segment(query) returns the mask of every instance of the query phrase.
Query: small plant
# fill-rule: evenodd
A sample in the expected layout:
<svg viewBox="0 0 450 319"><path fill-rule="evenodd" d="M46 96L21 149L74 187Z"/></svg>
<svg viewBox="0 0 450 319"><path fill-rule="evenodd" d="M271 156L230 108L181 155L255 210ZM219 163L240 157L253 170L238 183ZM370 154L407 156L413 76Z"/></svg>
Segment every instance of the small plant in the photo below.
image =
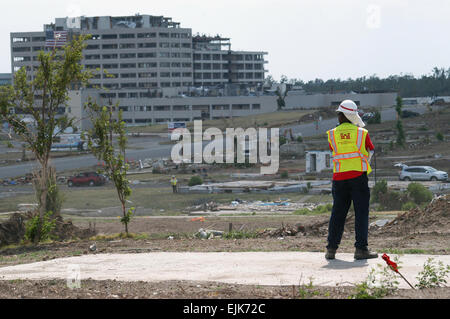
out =
<svg viewBox="0 0 450 319"><path fill-rule="evenodd" d="M298 136L296 140L298 141L296 142L302 143L303 141L303 140L302 136Z"/></svg>
<svg viewBox="0 0 450 319"><path fill-rule="evenodd" d="M420 183L417 183L413 182L408 185L407 189L408 197L410 197L416 204L427 203L431 201L433 196L432 192L427 188Z"/></svg>
<svg viewBox="0 0 450 319"><path fill-rule="evenodd" d="M423 270L417 275L418 284L415 286L420 289L427 288L432 288L445 286L447 282L446 279L450 270L450 265L445 266L441 261L437 262L432 258L428 258L423 267Z"/></svg>
<svg viewBox="0 0 450 319"><path fill-rule="evenodd" d="M287 143L287 141L286 137L282 136L279 136L279 146L280 146Z"/></svg>
<svg viewBox="0 0 450 319"><path fill-rule="evenodd" d="M417 206L418 205L413 202L409 201L402 205L401 210L408 211L409 211L417 207Z"/></svg>
<svg viewBox="0 0 450 319"><path fill-rule="evenodd" d="M378 111L377 111L373 114L375 115L366 122L369 124L380 124L381 122L381 113Z"/></svg>
<svg viewBox="0 0 450 319"><path fill-rule="evenodd" d="M38 230L40 227L40 236L39 240L42 241L51 240L55 238L51 233L55 229L56 225L55 221L52 217L53 213L49 210L44 216L42 220L42 224L38 214L31 218L25 225L25 240L31 241L35 242L35 237L38 236Z"/></svg>
<svg viewBox="0 0 450 319"><path fill-rule="evenodd" d="M398 276L387 266L377 264L376 267L371 269L368 276L366 280L356 285L356 293L352 295L348 298L355 299L375 299L382 298L388 295L392 294L397 290L399 285ZM398 259L396 256L395 261L398 265L399 263Z"/></svg>
<svg viewBox="0 0 450 319"><path fill-rule="evenodd" d="M288 178L288 172L287 171L283 171L280 173L280 177L284 179Z"/></svg>
<svg viewBox="0 0 450 319"><path fill-rule="evenodd" d="M387 181L383 179L377 182L376 182L372 190L372 201L375 202L379 202L380 200L380 194L386 194L388 190L387 187Z"/></svg>
<svg viewBox="0 0 450 319"><path fill-rule="evenodd" d="M444 139L444 137L442 133L440 132L439 131L436 135L437 140L439 141L443 141Z"/></svg>
<svg viewBox="0 0 450 319"><path fill-rule="evenodd" d="M192 176L189 181L188 184L188 186L192 186L199 185L203 184L203 181L201 177L196 175L197 176Z"/></svg>

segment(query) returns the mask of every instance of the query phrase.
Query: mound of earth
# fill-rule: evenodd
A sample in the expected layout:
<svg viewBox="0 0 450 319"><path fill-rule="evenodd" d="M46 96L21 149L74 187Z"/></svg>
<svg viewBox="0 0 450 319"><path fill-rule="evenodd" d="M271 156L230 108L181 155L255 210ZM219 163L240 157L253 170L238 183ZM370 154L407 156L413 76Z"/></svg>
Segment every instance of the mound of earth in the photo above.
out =
<svg viewBox="0 0 450 319"><path fill-rule="evenodd" d="M433 199L424 209L416 208L399 215L393 220L381 228L380 228L378 232L383 234L388 233L400 235L415 233L431 233L433 232L441 234L450 234L450 193Z"/></svg>
<svg viewBox="0 0 450 319"><path fill-rule="evenodd" d="M14 213L6 222L0 224L0 246L7 245L20 242L25 234L25 217L18 213Z"/></svg>
<svg viewBox="0 0 450 319"><path fill-rule="evenodd" d="M0 224L0 247L6 245L19 243L24 238L26 230L26 223L33 215L29 212L22 214L16 213L12 214L6 222ZM61 216L55 216L55 227L51 234L55 235L60 240L65 240L75 238L85 239L95 235L96 233L95 226L83 229L76 226L69 220L65 222Z"/></svg>
<svg viewBox="0 0 450 319"><path fill-rule="evenodd" d="M88 228L83 229L73 225L72 220L64 221L60 215L55 218L56 226L52 233L57 236L59 240L65 240L75 238L85 239L93 236L96 234L95 225L93 228L90 224Z"/></svg>

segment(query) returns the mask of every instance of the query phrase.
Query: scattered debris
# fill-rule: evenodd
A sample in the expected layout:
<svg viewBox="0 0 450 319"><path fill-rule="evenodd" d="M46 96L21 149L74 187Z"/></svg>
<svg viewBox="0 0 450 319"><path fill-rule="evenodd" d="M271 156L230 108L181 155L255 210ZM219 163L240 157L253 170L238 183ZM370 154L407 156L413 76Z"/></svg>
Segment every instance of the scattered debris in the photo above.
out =
<svg viewBox="0 0 450 319"><path fill-rule="evenodd" d="M89 250L93 252L97 250L97 247L95 241L94 244L93 244L89 246Z"/></svg>
<svg viewBox="0 0 450 319"><path fill-rule="evenodd" d="M423 209L418 207L404 213L400 214L393 220L388 223L378 230L380 234L389 233L395 234L399 236L414 233L429 233L433 232L448 233L450 229L450 196L448 193L447 195L436 197Z"/></svg>
<svg viewBox="0 0 450 319"><path fill-rule="evenodd" d="M205 239L211 239L217 237L223 237L223 231L213 230L206 230L202 228L199 229L199 230L194 236L198 238Z"/></svg>

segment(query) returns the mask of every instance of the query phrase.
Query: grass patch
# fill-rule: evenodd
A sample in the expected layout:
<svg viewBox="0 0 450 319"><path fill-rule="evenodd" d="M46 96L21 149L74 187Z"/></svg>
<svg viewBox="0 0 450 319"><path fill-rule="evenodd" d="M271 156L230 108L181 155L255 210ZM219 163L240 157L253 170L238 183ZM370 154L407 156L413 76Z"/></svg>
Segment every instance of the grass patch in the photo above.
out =
<svg viewBox="0 0 450 319"><path fill-rule="evenodd" d="M320 205L315 208L311 210L307 208L303 208L295 211L291 214L296 215L315 215L326 214L330 213L333 205L330 203L325 205Z"/></svg>
<svg viewBox="0 0 450 319"><path fill-rule="evenodd" d="M144 233L127 233L129 234L123 233L115 233L113 234L101 234L94 236L90 237L89 240L94 241L108 241L120 239L133 239L137 240L148 239L151 237L148 234Z"/></svg>

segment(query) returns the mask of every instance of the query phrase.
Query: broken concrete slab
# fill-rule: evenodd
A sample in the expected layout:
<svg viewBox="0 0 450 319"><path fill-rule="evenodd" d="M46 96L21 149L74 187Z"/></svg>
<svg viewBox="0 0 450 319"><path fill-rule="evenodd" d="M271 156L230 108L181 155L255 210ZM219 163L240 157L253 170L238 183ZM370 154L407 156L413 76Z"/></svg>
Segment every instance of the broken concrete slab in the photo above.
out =
<svg viewBox="0 0 450 319"><path fill-rule="evenodd" d="M220 282L236 284L267 285L297 285L313 283L314 286L354 285L366 280L371 269L379 264L384 266L385 262L380 258L365 260L353 260L353 254L347 253L338 253L335 260L326 261L323 252L204 252L194 253L190 252L152 252L133 254L96 254L56 259L48 261L5 267L0 268L0 280L28 279L32 280L51 279L68 279L68 265L79 265L81 282L89 277L95 280L111 280L156 282L171 280L182 280ZM416 277L429 257L450 265L450 255L430 255L406 254L406 255L390 255L392 260L398 256L402 267L402 275L413 285L417 283ZM399 288L411 288L399 277Z"/></svg>

